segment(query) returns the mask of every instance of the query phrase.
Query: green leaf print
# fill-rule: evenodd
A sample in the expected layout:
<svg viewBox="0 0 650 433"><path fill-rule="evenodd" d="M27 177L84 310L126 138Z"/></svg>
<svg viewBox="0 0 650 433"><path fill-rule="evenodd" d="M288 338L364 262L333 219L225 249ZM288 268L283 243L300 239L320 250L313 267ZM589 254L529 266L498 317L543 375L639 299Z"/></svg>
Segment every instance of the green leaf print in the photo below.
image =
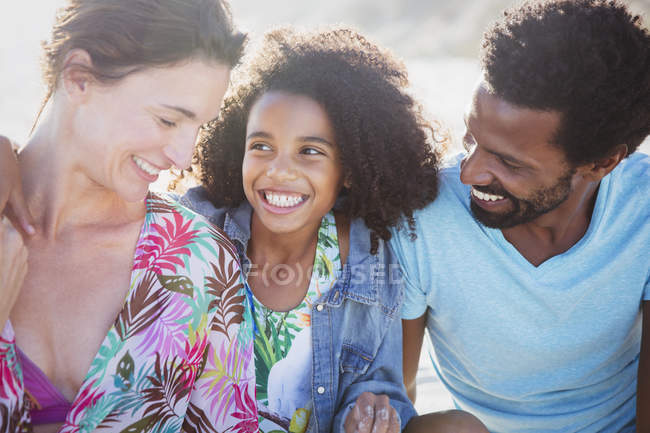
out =
<svg viewBox="0 0 650 433"><path fill-rule="evenodd" d="M138 421L128 426L119 433L140 433L150 431L155 424L156 423L155 414L153 414L141 419Z"/></svg>
<svg viewBox="0 0 650 433"><path fill-rule="evenodd" d="M115 330L111 328L103 344L98 351L97 356L93 359L90 370L86 377L95 377L100 371L101 374L97 381L103 380L107 368L109 364L118 354L124 345L124 341L117 336Z"/></svg>
<svg viewBox="0 0 650 433"><path fill-rule="evenodd" d="M185 276L176 276L178 275L167 276L158 274L157 277L161 285L166 289L175 292L183 294L189 296L193 296L194 288L193 282L189 278Z"/></svg>

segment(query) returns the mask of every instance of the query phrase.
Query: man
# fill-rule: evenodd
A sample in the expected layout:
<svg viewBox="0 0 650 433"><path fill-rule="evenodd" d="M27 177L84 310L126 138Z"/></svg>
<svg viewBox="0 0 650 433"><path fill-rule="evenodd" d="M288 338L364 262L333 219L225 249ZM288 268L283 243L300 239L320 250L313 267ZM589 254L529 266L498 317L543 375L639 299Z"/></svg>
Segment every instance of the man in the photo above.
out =
<svg viewBox="0 0 650 433"><path fill-rule="evenodd" d="M650 432L650 158L634 152L650 131L650 34L619 2L592 0L571 0L529 4L508 12L483 38L482 74L466 116L465 146L468 152L461 161L442 171L440 197L417 215L417 239L412 243L406 230L396 232L391 244L403 265L407 289L403 315L405 381L412 400L415 396L415 375L424 332L427 328L434 347L434 366L458 408L474 413L492 432L635 432Z"/></svg>

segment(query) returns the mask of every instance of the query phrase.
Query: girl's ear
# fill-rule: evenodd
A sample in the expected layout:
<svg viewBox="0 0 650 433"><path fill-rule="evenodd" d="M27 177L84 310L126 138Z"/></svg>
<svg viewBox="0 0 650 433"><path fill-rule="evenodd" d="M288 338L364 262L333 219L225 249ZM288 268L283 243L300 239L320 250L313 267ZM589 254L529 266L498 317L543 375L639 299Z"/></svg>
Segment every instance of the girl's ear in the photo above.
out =
<svg viewBox="0 0 650 433"><path fill-rule="evenodd" d="M349 174L348 176L346 176L343 183L343 187L347 189L350 189L352 184L351 181Z"/></svg>
<svg viewBox="0 0 650 433"><path fill-rule="evenodd" d="M64 59L61 75L61 81L62 87L68 97L73 100L82 100L86 98L88 94L88 85L92 82L93 78L91 72L93 68L92 60L87 51L80 49L74 49L67 53Z"/></svg>

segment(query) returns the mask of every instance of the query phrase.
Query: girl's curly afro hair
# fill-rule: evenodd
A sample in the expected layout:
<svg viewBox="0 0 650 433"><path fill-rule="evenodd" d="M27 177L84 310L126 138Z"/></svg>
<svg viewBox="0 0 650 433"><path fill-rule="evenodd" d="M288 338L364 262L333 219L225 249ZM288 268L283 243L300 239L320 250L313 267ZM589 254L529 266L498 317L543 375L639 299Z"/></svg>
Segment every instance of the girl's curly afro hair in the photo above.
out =
<svg viewBox="0 0 650 433"><path fill-rule="evenodd" d="M200 140L196 158L199 166L202 183L214 205L222 207L234 207L245 201L241 170L245 147L246 127L251 106L267 91L280 91L309 97L320 104L329 116L340 152L344 176L351 186L343 190L342 211L350 217L361 217L371 232L371 253L376 253L379 239L388 240L391 236L389 227L399 227L404 216L413 236L414 225L413 211L423 207L435 198L438 190L438 154L433 146L439 141L433 128L423 117L420 106L404 91L408 84L407 73L403 65L359 34L349 29L336 29L315 33L299 33L289 29L278 29L267 33L260 48L226 98L220 116L206 128Z"/></svg>

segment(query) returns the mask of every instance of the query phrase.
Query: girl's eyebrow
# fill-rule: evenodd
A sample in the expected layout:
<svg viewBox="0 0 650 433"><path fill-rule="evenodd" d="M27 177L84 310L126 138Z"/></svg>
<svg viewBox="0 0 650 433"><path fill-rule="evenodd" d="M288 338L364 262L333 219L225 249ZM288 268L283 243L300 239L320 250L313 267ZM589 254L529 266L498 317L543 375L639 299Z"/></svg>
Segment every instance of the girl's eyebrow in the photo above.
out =
<svg viewBox="0 0 650 433"><path fill-rule="evenodd" d="M271 134L265 132L259 131L255 131L247 135L246 140L250 139L254 137L261 138L271 139L273 138Z"/></svg>
<svg viewBox="0 0 650 433"><path fill-rule="evenodd" d="M317 136L304 136L299 138L299 141L306 142L317 142L323 144L324 144L330 147L334 147L334 145L325 139L321 137Z"/></svg>

